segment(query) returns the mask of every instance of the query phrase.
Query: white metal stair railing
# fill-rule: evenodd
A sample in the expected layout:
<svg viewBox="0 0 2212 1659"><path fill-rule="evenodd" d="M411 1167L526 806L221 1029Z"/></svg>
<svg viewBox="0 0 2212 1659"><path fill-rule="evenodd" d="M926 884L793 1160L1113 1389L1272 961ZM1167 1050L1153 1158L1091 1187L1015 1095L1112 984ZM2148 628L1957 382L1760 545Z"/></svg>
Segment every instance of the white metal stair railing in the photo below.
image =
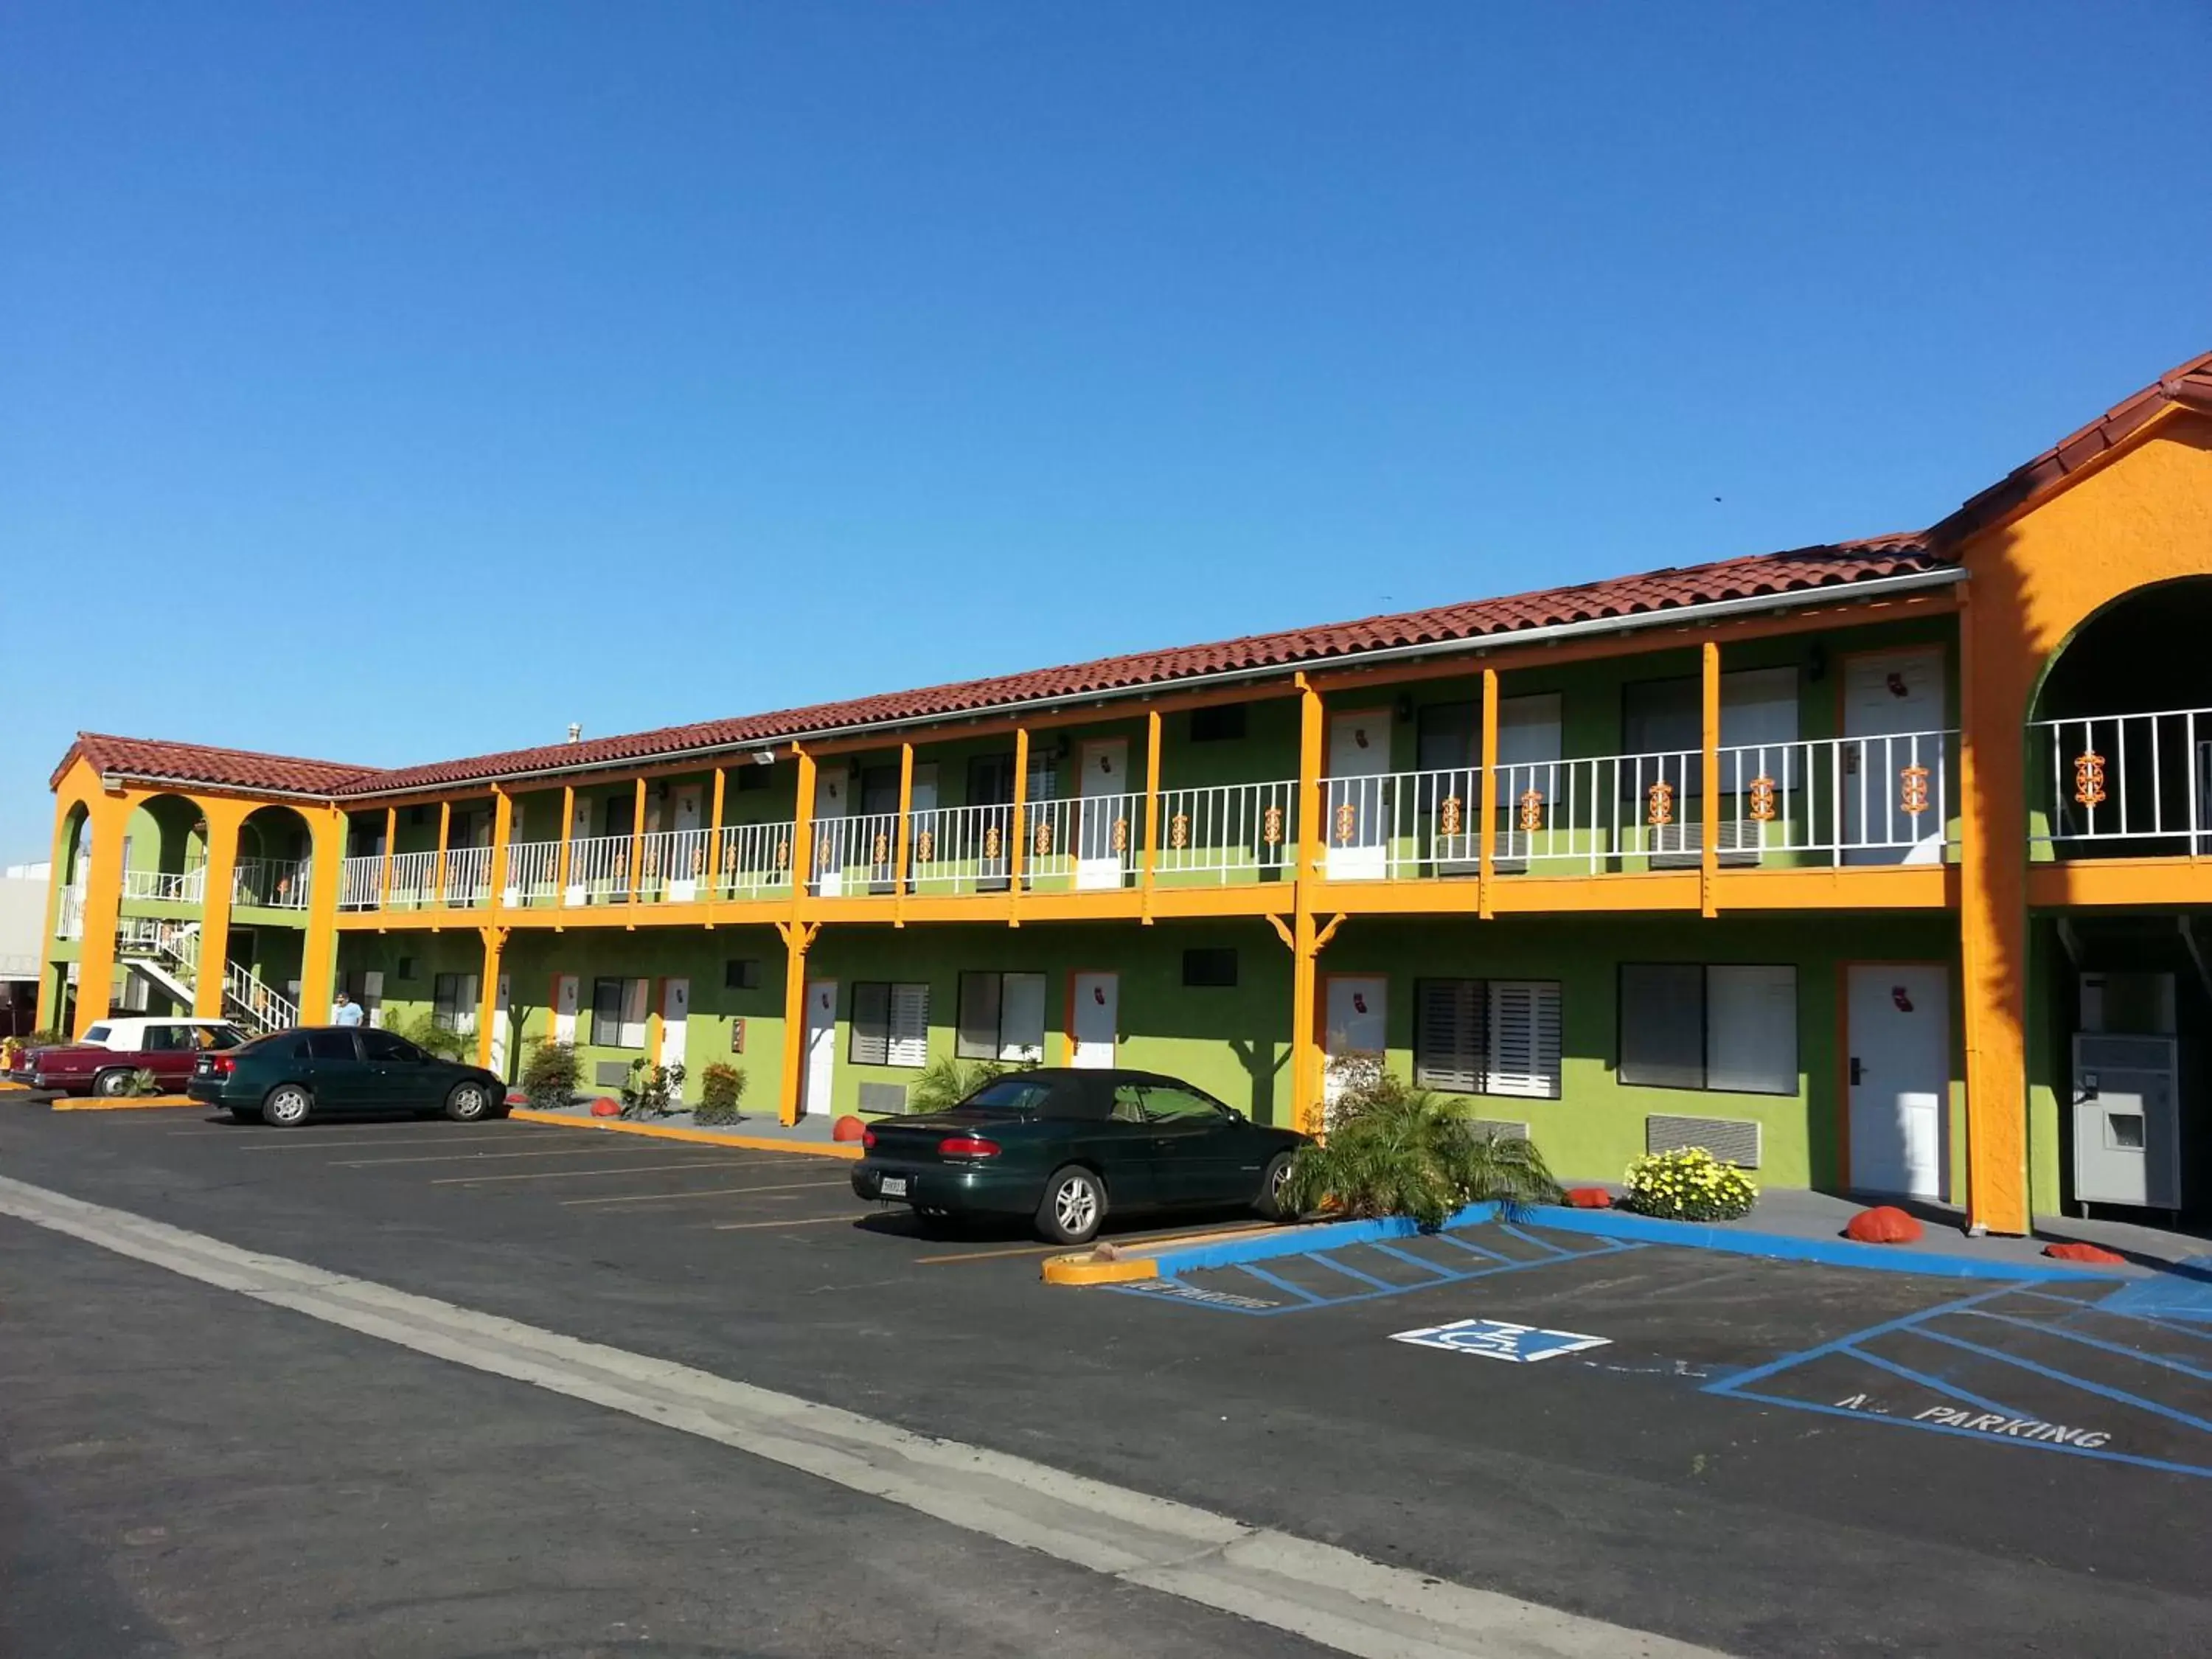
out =
<svg viewBox="0 0 2212 1659"><path fill-rule="evenodd" d="M557 889L560 842L555 841L510 842L501 903L508 906L543 905L555 903L559 896Z"/></svg>
<svg viewBox="0 0 2212 1659"><path fill-rule="evenodd" d="M83 937L86 887L81 878L77 884L63 890L57 920L57 937L64 939L80 939Z"/></svg>
<svg viewBox="0 0 2212 1659"><path fill-rule="evenodd" d="M194 1001L199 975L199 931L198 923L167 923L143 918L131 918L118 931L118 955L161 982L163 990L188 1006ZM240 964L227 963L223 985L225 1014L260 1036L295 1026L300 1023L298 1006L265 984Z"/></svg>
<svg viewBox="0 0 2212 1659"><path fill-rule="evenodd" d="M1007 887L1013 810L1010 804L925 808L911 814L908 856L910 889L917 894L950 894L1004 890Z"/></svg>
<svg viewBox="0 0 2212 1659"><path fill-rule="evenodd" d="M704 829L647 832L641 839L638 860L640 901L647 902L689 902L696 899L706 879L711 832Z"/></svg>
<svg viewBox="0 0 2212 1659"><path fill-rule="evenodd" d="M487 845L450 848L446 854L443 889L441 898L445 906L457 908L477 908L489 903L493 848Z"/></svg>
<svg viewBox="0 0 2212 1659"><path fill-rule="evenodd" d="M426 850L397 854L391 860L390 887L386 902L392 909L420 909L431 902L436 857L435 851Z"/></svg>
<svg viewBox="0 0 2212 1659"><path fill-rule="evenodd" d="M570 842L568 885L561 898L565 907L628 902L632 836L626 835L578 838Z"/></svg>

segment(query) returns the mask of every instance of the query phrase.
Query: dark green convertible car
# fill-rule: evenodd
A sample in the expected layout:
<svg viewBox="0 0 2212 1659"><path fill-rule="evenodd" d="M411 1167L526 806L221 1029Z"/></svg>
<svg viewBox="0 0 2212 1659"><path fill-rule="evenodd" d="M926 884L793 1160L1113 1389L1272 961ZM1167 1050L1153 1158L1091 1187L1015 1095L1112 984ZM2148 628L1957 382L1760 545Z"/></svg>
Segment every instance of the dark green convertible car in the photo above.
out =
<svg viewBox="0 0 2212 1659"><path fill-rule="evenodd" d="M1292 1156L1307 1138L1293 1131L1261 1126L1188 1084L1168 1076L1127 1069L1032 1069L998 1078L948 1111L915 1118L878 1120L864 1134L864 1157L852 1168L852 1188L860 1198L908 1204L927 1224L944 1224L968 1216L1030 1217L1048 1240L1076 1245L1091 1239L1110 1211L1248 1205L1268 1218L1279 1218L1278 1198Z"/></svg>
<svg viewBox="0 0 2212 1659"><path fill-rule="evenodd" d="M201 1054L186 1087L193 1100L227 1108L236 1119L289 1127L317 1116L356 1111L437 1110L459 1122L505 1115L506 1086L491 1071L439 1058L392 1033L377 1029L335 1026L287 1030L224 1051Z"/></svg>

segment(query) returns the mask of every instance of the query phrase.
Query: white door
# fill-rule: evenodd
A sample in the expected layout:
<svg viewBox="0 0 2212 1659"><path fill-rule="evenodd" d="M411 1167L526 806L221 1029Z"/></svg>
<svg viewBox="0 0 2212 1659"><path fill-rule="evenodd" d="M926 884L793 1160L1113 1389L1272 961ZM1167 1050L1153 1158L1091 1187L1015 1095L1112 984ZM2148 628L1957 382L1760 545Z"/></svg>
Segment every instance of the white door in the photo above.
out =
<svg viewBox="0 0 2212 1659"><path fill-rule="evenodd" d="M382 1003L385 975L381 970L366 970L363 976L363 1006L366 1022L370 1027L382 1027Z"/></svg>
<svg viewBox="0 0 2212 1659"><path fill-rule="evenodd" d="M669 978L663 981L661 1012L662 1023L659 1065L673 1067L685 1064L690 988L688 978ZM675 1093L680 1100L683 1091L680 1085Z"/></svg>
<svg viewBox="0 0 2212 1659"><path fill-rule="evenodd" d="M2102 1203L2179 1210L2181 1206L2179 1115L2176 1107L2177 1042L2174 1037L2081 1032L2074 1036L2074 1120L2075 1199L2082 1204Z"/></svg>
<svg viewBox="0 0 2212 1659"><path fill-rule="evenodd" d="M834 981L808 981L805 988L805 1024L806 1067L803 1110L807 1115L828 1114L831 1109L835 1066L838 983Z"/></svg>
<svg viewBox="0 0 2212 1659"><path fill-rule="evenodd" d="M1946 657L1941 647L1850 656L1845 659L1844 723L1838 771L1845 863L1862 864L1941 862L1945 828L1938 802L1948 807L1950 792L1941 787L1946 759L1940 733L1947 725ZM1908 783L1916 799L1923 787L1927 805L1917 811L1909 810ZM1915 769L1924 769L1924 776L1907 776Z"/></svg>
<svg viewBox="0 0 2212 1659"><path fill-rule="evenodd" d="M1327 980L1325 1029L1322 1045L1324 1059L1324 1103L1333 1105L1348 1085L1357 1079L1364 1062L1380 1063L1387 1044L1388 981L1381 976L1332 975Z"/></svg>
<svg viewBox="0 0 2212 1659"><path fill-rule="evenodd" d="M1112 973L1083 973L1074 975L1070 1024L1070 1064L1076 1067L1104 1068L1114 1065L1118 1021L1118 975Z"/></svg>
<svg viewBox="0 0 2212 1659"><path fill-rule="evenodd" d="M850 769L824 769L817 774L813 817L815 892L823 896L839 896L843 892L844 870L850 851L847 844L848 826L842 821L851 814L851 776Z"/></svg>
<svg viewBox="0 0 2212 1659"><path fill-rule="evenodd" d="M510 975L501 973L495 980L495 998L489 1067L501 1078L507 1077L510 1034L509 1008L511 992Z"/></svg>
<svg viewBox="0 0 2212 1659"><path fill-rule="evenodd" d="M1326 873L1329 879L1375 879L1386 874L1389 811L1389 790L1390 714L1387 709L1337 714L1330 720L1325 820Z"/></svg>
<svg viewBox="0 0 2212 1659"><path fill-rule="evenodd" d="M1084 890L1121 887L1135 834L1127 769L1127 745L1125 739L1085 742L1081 750L1081 812L1077 886Z"/></svg>
<svg viewBox="0 0 2212 1659"><path fill-rule="evenodd" d="M574 1044L580 981L576 975L556 975L554 989L551 1039L556 1043Z"/></svg>
<svg viewBox="0 0 2212 1659"><path fill-rule="evenodd" d="M702 830L702 799L701 787L696 784L679 787L673 794L672 829L678 837L670 844L668 898L674 902L690 902L697 897L699 877L703 873L706 860L706 841Z"/></svg>
<svg viewBox="0 0 2212 1659"><path fill-rule="evenodd" d="M1941 1200L1946 1196L1948 1166L1945 1147L1951 1073L1947 969L1931 964L1854 964L1849 969L1847 1052L1849 1056L1850 1182L1855 1190Z"/></svg>

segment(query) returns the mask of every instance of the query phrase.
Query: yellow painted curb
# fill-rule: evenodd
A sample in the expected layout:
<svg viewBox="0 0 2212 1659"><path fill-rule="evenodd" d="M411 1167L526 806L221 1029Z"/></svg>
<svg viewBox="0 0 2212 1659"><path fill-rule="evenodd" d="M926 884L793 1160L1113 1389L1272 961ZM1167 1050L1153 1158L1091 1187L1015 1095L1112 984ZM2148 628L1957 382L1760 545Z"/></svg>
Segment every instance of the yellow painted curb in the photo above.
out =
<svg viewBox="0 0 2212 1659"><path fill-rule="evenodd" d="M198 1107L210 1110L215 1109L185 1096L156 1096L113 1098L57 1098L50 1103L53 1111L103 1111Z"/></svg>
<svg viewBox="0 0 2212 1659"><path fill-rule="evenodd" d="M1158 1263L1150 1257L1122 1255L1110 1261L1101 1261L1087 1253L1046 1258L1041 1271L1046 1283L1070 1285L1091 1285L1154 1279L1158 1276Z"/></svg>
<svg viewBox="0 0 2212 1659"><path fill-rule="evenodd" d="M580 1119L572 1115L548 1112L525 1107L513 1107L507 1115L512 1120L555 1127L621 1133L701 1145L785 1152L855 1161L864 1154L858 1143L808 1143L755 1136L736 1135L701 1129L633 1123L617 1120Z"/></svg>

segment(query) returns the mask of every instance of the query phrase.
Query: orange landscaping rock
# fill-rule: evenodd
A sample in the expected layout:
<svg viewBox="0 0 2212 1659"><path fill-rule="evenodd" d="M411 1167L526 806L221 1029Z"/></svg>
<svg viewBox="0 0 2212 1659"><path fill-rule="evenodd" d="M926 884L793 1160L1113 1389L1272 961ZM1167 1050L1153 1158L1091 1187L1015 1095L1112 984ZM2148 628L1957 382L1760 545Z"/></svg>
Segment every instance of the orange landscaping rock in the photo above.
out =
<svg viewBox="0 0 2212 1659"><path fill-rule="evenodd" d="M2081 1242L2062 1242L2046 1245L2042 1254L2047 1257L2075 1262L2106 1265L2125 1265L2126 1258L2119 1254L2094 1244Z"/></svg>
<svg viewBox="0 0 2212 1659"><path fill-rule="evenodd" d="M1607 1209L1613 1206L1613 1200L1607 1189L1597 1187L1582 1187L1569 1189L1565 1195L1568 1206L1580 1209Z"/></svg>
<svg viewBox="0 0 2212 1659"><path fill-rule="evenodd" d="M865 1125L859 1117L849 1114L836 1119L832 1130L832 1140L841 1142L859 1141L864 1137Z"/></svg>
<svg viewBox="0 0 2212 1659"><path fill-rule="evenodd" d="M1853 1217L1844 1230L1846 1236L1857 1242L1875 1243L1906 1243L1918 1241L1923 1234L1921 1222L1896 1206L1884 1206L1863 1210Z"/></svg>
<svg viewBox="0 0 2212 1659"><path fill-rule="evenodd" d="M593 1101L590 1109L591 1115L595 1117L611 1117L619 1115L622 1109L621 1103L612 1097L600 1097Z"/></svg>

